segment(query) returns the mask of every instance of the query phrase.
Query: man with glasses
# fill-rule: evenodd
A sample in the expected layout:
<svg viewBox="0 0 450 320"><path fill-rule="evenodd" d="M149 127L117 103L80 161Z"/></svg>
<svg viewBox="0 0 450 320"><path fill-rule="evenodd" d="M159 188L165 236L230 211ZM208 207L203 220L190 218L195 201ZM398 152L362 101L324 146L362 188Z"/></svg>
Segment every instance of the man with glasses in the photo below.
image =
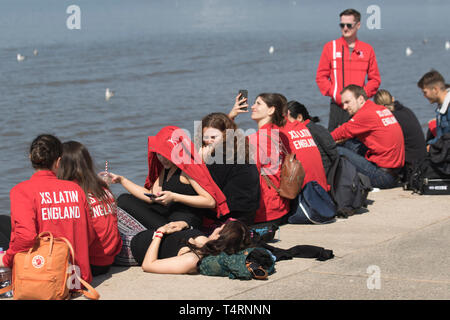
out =
<svg viewBox="0 0 450 320"><path fill-rule="evenodd" d="M368 97L372 97L377 91L380 85L381 81L375 54L373 48L368 44L357 39L357 32L360 27L360 22L361 16L359 12L353 9L348 9L340 13L340 25L342 36L341 38L326 43L323 49L316 75L316 82L322 94L331 97L328 129L330 132L342 124L348 121L350 117L348 113L342 109L342 105L340 92L346 86L353 84L363 87ZM365 82L367 75L367 82Z"/></svg>

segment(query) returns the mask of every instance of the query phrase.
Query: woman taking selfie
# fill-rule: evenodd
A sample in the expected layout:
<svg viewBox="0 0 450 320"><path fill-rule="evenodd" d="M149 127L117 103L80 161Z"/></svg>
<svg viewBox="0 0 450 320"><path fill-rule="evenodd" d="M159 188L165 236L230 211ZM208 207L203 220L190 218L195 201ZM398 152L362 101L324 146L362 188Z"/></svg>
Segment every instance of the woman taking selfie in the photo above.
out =
<svg viewBox="0 0 450 320"><path fill-rule="evenodd" d="M286 104L284 96L274 93L263 93L257 96L254 103L251 108L251 118L256 122L258 129L256 133L249 136L250 143L256 148L253 156L260 175L260 189L261 195L259 208L256 213L255 218L255 223L271 222L279 225L287 223L289 211L289 200L280 196L270 183L278 189L280 185L281 173L281 166L284 158L284 154L283 150L290 152L289 142L288 139L281 129L286 123L284 113L286 109ZM248 105L245 98L240 100L238 95L235 100L235 104L229 115L230 119L234 120L238 114L247 112ZM266 181L266 177L270 182Z"/></svg>

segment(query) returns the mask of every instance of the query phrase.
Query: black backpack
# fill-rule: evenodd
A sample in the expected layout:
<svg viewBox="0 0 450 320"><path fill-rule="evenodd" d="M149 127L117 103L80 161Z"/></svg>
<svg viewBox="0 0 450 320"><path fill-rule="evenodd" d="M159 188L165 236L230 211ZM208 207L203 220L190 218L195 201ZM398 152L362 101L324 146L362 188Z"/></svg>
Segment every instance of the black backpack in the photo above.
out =
<svg viewBox="0 0 450 320"><path fill-rule="evenodd" d="M426 158L413 164L408 170L407 176L408 178L403 185L404 190L411 190L415 193L424 194L450 194L450 134L448 133L442 136L436 143L430 146L430 151ZM446 189L439 192L434 191L440 189Z"/></svg>
<svg viewBox="0 0 450 320"><path fill-rule="evenodd" d="M357 171L355 166L344 156L340 155L338 159L333 164L328 174L327 181L331 188L329 193L335 203L337 210L336 216L346 218L354 214L356 210L367 207L366 199L367 201L368 192L372 189L370 179Z"/></svg>

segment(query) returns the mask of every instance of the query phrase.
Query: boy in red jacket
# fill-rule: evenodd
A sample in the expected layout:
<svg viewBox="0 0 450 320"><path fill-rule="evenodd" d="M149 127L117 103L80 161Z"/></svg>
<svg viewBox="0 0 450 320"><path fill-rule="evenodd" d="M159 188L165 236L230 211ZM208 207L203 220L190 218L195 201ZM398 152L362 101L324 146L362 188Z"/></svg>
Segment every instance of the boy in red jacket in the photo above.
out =
<svg viewBox="0 0 450 320"><path fill-rule="evenodd" d="M357 171L369 177L373 187L382 188L391 188L397 186L398 171L404 166L405 156L404 140L402 130L396 119L393 115L390 110L383 106L378 105L367 99L367 95L362 87L355 85L349 85L341 91L343 107L349 114L352 118L347 122L343 124L331 133L333 138L338 144L345 141L345 147L338 146L338 151L341 155L345 155L355 166ZM356 145L360 151L356 154L351 148ZM354 138L358 139L357 144L351 145L356 141L354 140L346 140ZM364 151L364 156L360 155Z"/></svg>
<svg viewBox="0 0 450 320"><path fill-rule="evenodd" d="M316 74L316 82L322 94L331 97L330 108L330 115L328 129L330 132L349 119L348 115L342 108L341 97L340 92L346 85L355 84L364 88L368 97L372 97L377 91L380 85L381 80L374 51L370 45L357 39L357 32L360 27L360 20L361 16L359 12L353 9L347 9L340 14L340 26L342 34L341 38L328 42L324 46ZM368 81L365 83L366 75Z"/></svg>

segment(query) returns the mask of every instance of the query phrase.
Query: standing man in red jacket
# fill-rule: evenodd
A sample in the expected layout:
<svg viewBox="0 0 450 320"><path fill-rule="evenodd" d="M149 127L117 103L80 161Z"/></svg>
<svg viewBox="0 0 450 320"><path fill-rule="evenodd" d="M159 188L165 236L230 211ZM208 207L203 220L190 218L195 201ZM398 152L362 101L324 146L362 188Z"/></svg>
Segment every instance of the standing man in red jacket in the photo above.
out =
<svg viewBox="0 0 450 320"><path fill-rule="evenodd" d="M360 27L360 22L361 16L359 12L353 9L348 9L340 13L340 26L342 34L341 38L328 42L324 46L316 74L316 82L322 95L331 97L328 129L330 132L349 119L348 113L343 110L340 93L346 85L354 84L363 87L368 97L372 97L377 91L380 85L381 80L374 51L370 45L357 39L357 32Z"/></svg>
<svg viewBox="0 0 450 320"><path fill-rule="evenodd" d="M399 171L403 167L405 159L405 151L403 133L399 124L390 110L383 106L378 105L367 99L367 95L362 87L355 85L349 85L341 91L343 107L351 116L350 120L331 132L331 136L338 143L345 141L344 147L338 146L338 153L347 157L350 162L355 166L357 171L369 177L373 187L381 188L385 189L397 186L398 176Z"/></svg>

